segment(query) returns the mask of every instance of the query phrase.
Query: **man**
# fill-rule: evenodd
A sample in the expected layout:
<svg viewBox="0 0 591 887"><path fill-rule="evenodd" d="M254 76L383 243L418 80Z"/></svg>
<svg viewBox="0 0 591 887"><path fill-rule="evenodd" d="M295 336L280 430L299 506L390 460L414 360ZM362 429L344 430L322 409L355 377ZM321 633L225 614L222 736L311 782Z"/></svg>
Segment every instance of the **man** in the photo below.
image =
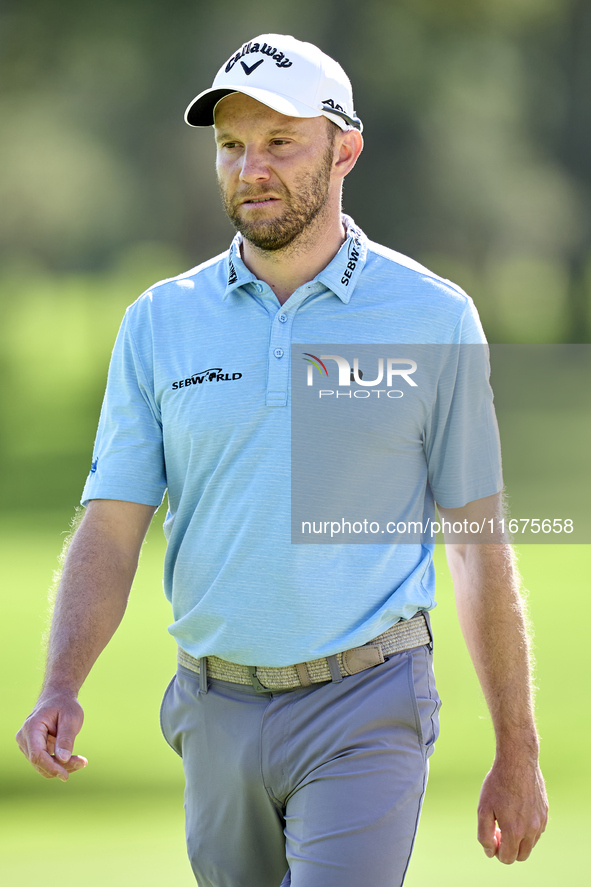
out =
<svg viewBox="0 0 591 887"><path fill-rule="evenodd" d="M317 365L342 356L313 353L317 342L445 345L433 378L418 385L406 377L419 393L401 428L391 432L392 472L409 505L428 515L434 498L448 521L494 522L500 514L500 473L490 395L461 381L444 387L451 346L479 346L484 339L473 305L464 293L407 258L370 242L341 210L341 188L362 150L361 123L354 111L350 83L339 65L310 44L270 33L248 42L222 66L212 86L190 104L185 118L191 126L214 126L219 181L224 206L238 233L228 253L153 288L128 309L115 347L90 475L82 498L87 510L69 550L56 603L45 683L36 708L17 736L20 747L43 776L65 779L87 762L71 752L83 718L76 694L122 618L143 538L167 487L165 590L173 606L172 633L179 644L179 668L164 697L161 716L165 738L184 760L188 851L199 887L349 887L363 883L402 884L411 853L438 724L427 611L433 606L432 544L308 545L290 544L290 345L294 343ZM498 751L481 793L478 836L487 855L506 863L526 859L545 827L547 809L532 711L527 640L516 575L508 545L451 542L448 553L462 628L493 718ZM372 385L353 362L352 378L359 387ZM466 444L466 415L477 429Z"/></svg>

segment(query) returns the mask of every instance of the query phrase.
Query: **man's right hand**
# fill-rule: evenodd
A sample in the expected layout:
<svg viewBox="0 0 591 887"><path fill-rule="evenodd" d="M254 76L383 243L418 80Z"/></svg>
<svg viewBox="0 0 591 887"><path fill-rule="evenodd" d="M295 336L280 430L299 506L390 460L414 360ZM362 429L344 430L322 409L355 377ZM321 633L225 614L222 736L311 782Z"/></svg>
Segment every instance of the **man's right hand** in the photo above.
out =
<svg viewBox="0 0 591 887"><path fill-rule="evenodd" d="M34 710L16 735L16 740L21 750L36 770L47 779L57 777L63 781L67 781L69 774L85 767L88 763L86 758L72 754L75 739L82 726L84 715L75 695L63 692L42 693Z"/></svg>

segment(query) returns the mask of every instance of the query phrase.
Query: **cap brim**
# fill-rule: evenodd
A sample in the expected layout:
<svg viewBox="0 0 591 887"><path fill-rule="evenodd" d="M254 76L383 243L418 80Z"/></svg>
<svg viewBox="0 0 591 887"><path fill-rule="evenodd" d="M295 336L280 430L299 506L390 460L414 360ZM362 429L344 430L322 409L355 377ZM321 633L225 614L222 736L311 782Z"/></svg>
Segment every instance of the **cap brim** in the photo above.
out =
<svg viewBox="0 0 591 887"><path fill-rule="evenodd" d="M219 101L226 96L237 92L247 95L286 116L309 118L320 116L328 116L324 110L314 108L310 106L279 94L259 88L228 84L222 88L211 88L198 95L189 105L185 113L185 121L190 125L196 127L206 127L214 125L214 110ZM342 119L337 125L343 126Z"/></svg>

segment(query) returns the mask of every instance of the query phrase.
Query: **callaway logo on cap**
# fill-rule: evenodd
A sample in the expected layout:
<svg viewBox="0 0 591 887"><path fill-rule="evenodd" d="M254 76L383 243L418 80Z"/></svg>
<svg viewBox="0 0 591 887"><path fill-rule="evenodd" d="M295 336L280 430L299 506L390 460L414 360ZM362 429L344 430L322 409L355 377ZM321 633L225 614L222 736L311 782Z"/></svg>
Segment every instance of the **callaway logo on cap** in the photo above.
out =
<svg viewBox="0 0 591 887"><path fill-rule="evenodd" d="M295 117L314 117L324 115L343 129L353 127L361 131L362 125L354 110L351 84L342 67L312 44L299 41L291 36L266 34L247 42L225 62L216 75L212 87L199 94L190 104L185 113L185 120L190 126L203 127L214 125L214 108L222 98L234 92L243 93L285 115Z"/></svg>

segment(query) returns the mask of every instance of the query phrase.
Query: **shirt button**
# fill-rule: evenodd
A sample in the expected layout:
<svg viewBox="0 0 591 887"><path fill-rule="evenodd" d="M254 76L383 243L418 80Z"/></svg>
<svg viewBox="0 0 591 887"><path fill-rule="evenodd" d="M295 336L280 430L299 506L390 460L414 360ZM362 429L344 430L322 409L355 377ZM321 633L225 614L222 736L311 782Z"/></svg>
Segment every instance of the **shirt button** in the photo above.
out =
<svg viewBox="0 0 591 887"><path fill-rule="evenodd" d="M287 317L284 313L280 314L278 318L281 323L285 323L287 321Z"/></svg>
<svg viewBox="0 0 591 887"><path fill-rule="evenodd" d="M259 283L257 283L255 288L258 293L262 293L264 289L263 285Z"/></svg>
<svg viewBox="0 0 591 887"><path fill-rule="evenodd" d="M278 348L274 350L274 356L278 359L280 359L284 354L284 350L280 348Z"/></svg>

